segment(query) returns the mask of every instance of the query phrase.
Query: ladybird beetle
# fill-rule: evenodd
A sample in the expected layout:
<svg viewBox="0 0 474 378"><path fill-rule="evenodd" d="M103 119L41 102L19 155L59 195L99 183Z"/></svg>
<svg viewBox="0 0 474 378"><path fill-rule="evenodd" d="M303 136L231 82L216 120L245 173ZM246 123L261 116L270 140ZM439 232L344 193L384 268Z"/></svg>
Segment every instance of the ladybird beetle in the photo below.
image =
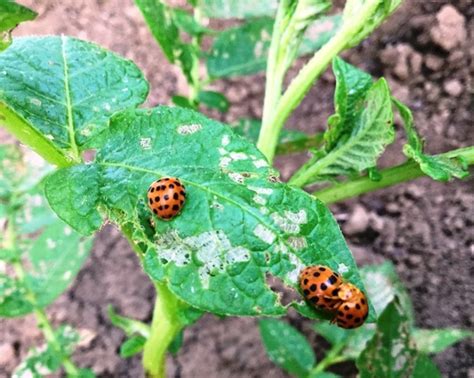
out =
<svg viewBox="0 0 474 378"><path fill-rule="evenodd" d="M355 328L360 326L364 323L368 316L368 307L367 300L364 293L360 289L349 283L342 283L339 289L338 295L341 301L337 309L336 317L332 320L340 327L345 328Z"/></svg>
<svg viewBox="0 0 474 378"><path fill-rule="evenodd" d="M184 185L177 178L165 177L153 182L150 186L147 194L149 207L156 216L164 220L169 220L179 214L183 207L186 197L186 193Z"/></svg>
<svg viewBox="0 0 474 378"><path fill-rule="evenodd" d="M325 310L333 312L335 316L332 322L343 328L356 328L363 324L368 315L368 304L364 293L352 284L344 282L338 273L332 271L329 267L319 265L307 267L300 272L300 286L306 299L316 307Z"/></svg>
<svg viewBox="0 0 474 378"><path fill-rule="evenodd" d="M309 300L312 304L321 309L328 310L333 310L336 305L341 301L338 296L339 286L343 283L338 273L333 272L330 268L320 265L307 267L300 273L300 286L307 300Z"/></svg>

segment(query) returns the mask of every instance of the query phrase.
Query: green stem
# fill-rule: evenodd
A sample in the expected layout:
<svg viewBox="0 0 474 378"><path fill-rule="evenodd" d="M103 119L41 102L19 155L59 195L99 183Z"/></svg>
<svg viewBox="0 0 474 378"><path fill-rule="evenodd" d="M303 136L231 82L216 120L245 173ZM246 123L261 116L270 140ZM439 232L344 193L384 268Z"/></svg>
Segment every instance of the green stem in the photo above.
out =
<svg viewBox="0 0 474 378"><path fill-rule="evenodd" d="M313 376L325 370L330 366L340 362L346 361L348 357L341 356L340 353L344 348L346 346L346 342L341 342L343 343L336 344L330 349L324 359L321 360L310 372L307 376Z"/></svg>
<svg viewBox="0 0 474 378"><path fill-rule="evenodd" d="M5 237L5 248L16 251L17 259L11 263L15 271L17 280L21 282L26 291L25 297L32 306L33 308L33 314L35 315L38 327L42 332L46 341L55 351L59 355L63 354L60 344L55 335L54 330L46 315L44 309L39 306L34 293L30 288L26 280L26 273L21 260L20 254L17 249L16 240L17 240L15 226L14 213L10 209L8 216L8 222ZM79 376L79 370L70 359L69 356L63 356L61 362L68 376L76 377Z"/></svg>
<svg viewBox="0 0 474 378"><path fill-rule="evenodd" d="M191 72L192 82L188 83L190 87L189 88L189 99L192 104L197 104L198 97L202 86L201 78L199 73L200 65L199 58L193 56L193 64ZM193 9L193 16L196 22L200 24L202 23L202 8L201 10L200 0L197 0L195 5ZM193 36L191 43L194 48L198 51L202 50L201 49L201 36Z"/></svg>
<svg viewBox="0 0 474 378"><path fill-rule="evenodd" d="M155 283L157 292L157 296L154 309L150 335L145 344L143 354L143 367L148 377L153 378L166 378L166 356L168 348L171 343L175 338L183 326L179 318L180 307L179 299L167 288L166 284Z"/></svg>
<svg viewBox="0 0 474 378"><path fill-rule="evenodd" d="M278 140L279 134L284 124L293 111L300 103L315 81L324 71L335 56L345 49L348 43L365 25L372 16L379 5L380 0L367 0L361 9L358 16L345 20L341 29L319 50L314 55L293 80L278 102L277 107L273 103L268 112L271 112L263 122L258 144L257 145L271 163L273 159Z"/></svg>
<svg viewBox="0 0 474 378"><path fill-rule="evenodd" d="M373 181L368 177L364 176L353 180L343 182L315 192L312 194L325 203L330 204L361 195L370 192L421 177L426 175L415 161L411 160L399 165L385 169L380 172L382 177L380 181ZM463 158L468 165L474 165L474 147L466 147L438 155L448 158Z"/></svg>
<svg viewBox="0 0 474 378"><path fill-rule="evenodd" d="M282 89L285 72L279 59L280 52L286 48L281 45L282 31L282 22L289 3L288 0L280 0L272 33L272 38L269 50L266 73L266 80L262 124L258 141L257 146L260 150L271 162L273 157L273 150L276 146L271 149L271 154L268 143L271 138L269 136L273 131L273 114L282 94ZM275 136L278 140L278 135Z"/></svg>

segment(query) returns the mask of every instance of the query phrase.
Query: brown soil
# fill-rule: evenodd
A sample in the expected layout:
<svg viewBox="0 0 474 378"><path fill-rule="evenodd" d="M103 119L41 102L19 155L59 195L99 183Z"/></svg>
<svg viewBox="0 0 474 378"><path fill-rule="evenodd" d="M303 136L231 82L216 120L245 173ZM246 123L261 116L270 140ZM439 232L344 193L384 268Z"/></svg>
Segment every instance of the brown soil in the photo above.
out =
<svg viewBox="0 0 474 378"><path fill-rule="evenodd" d="M425 179L381 191L331 207L343 228L359 263L377 262L384 258L393 260L414 301L418 326L427 328L442 327L472 328L474 321L474 287L472 283L474 247L474 205L473 180L442 185ZM428 151L435 153L472 144L474 140L474 128L472 122L472 83L474 48L468 41L474 34L473 8L469 1L407 1L402 8L368 40L344 55L351 62L377 76L386 76L396 96L411 106L420 132L428 138ZM90 341L77 350L73 359L81 366L91 368L102 377L138 377L142 376L139 357L123 360L118 357L118 348L123 339L123 333L112 327L106 316L106 304L111 303L123 314L150 321L154 292L127 244L112 227L106 227L98 236L92 255L73 285L47 312L55 323L67 322L90 334ZM174 93L185 93L186 86L177 69L168 64L155 44L131 0L79 0L71 1L22 0L40 13L39 19L18 28L14 35L47 34L67 34L96 42L133 60L143 69L152 85L148 105L167 104ZM208 315L186 331L184 346L177 357L169 359L169 375L176 377L281 377L286 376L267 359L260 342L255 319L219 318ZM7 376L30 348L42 341L31 316L22 319L0 320L0 376ZM225 91L234 104L227 116L211 115L229 121L245 116L260 117L264 83L262 74L252 78L219 82L215 87ZM327 117L332 111L333 77L326 73L292 118L290 127L314 132L323 129ZM444 375L452 377L474 377L474 346L472 341L465 341L438 355L435 360ZM278 158L277 164L285 179L304 157ZM403 138L383 156L383 165L401 161L400 148ZM291 313L289 320L300 329L307 331L311 323ZM318 356L322 356L324 343L308 332ZM334 371L352 377L355 371L351 364Z"/></svg>

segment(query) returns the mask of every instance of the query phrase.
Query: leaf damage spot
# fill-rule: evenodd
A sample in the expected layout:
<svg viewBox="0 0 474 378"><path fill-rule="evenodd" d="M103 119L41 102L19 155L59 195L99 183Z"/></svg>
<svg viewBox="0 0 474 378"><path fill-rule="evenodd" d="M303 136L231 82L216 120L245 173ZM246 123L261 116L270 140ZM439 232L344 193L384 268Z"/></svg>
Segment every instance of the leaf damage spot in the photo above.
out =
<svg viewBox="0 0 474 378"><path fill-rule="evenodd" d="M228 174L229 178L235 182L240 183L238 184L243 184L244 182L244 176L241 174L236 172L232 172Z"/></svg>
<svg viewBox="0 0 474 378"><path fill-rule="evenodd" d="M297 250L301 250L307 247L308 246L307 241L305 237L301 237L293 236L288 238L288 242L293 248Z"/></svg>
<svg viewBox="0 0 474 378"><path fill-rule="evenodd" d="M198 124L191 124L189 125L180 125L177 130L178 133L182 135L188 135L193 134L201 130L202 129L202 125Z"/></svg>
<svg viewBox="0 0 474 378"><path fill-rule="evenodd" d="M254 235L256 236L263 241L268 244L272 244L276 238L276 237L275 233L266 227L261 224L258 224L254 230Z"/></svg>
<svg viewBox="0 0 474 378"><path fill-rule="evenodd" d="M151 138L141 138L139 144L140 142L140 147L145 150L147 150L151 149Z"/></svg>
<svg viewBox="0 0 474 378"><path fill-rule="evenodd" d="M256 168L259 168L268 167L268 162L263 159L260 159L253 162L253 163Z"/></svg>
<svg viewBox="0 0 474 378"><path fill-rule="evenodd" d="M230 143L230 139L229 135L225 134L226 135L223 135L221 143L224 147L228 145Z"/></svg>
<svg viewBox="0 0 474 378"><path fill-rule="evenodd" d="M42 104L41 100L40 100L36 98L30 98L30 103L36 106L40 107Z"/></svg>
<svg viewBox="0 0 474 378"><path fill-rule="evenodd" d="M349 269L345 264L341 263L338 266L337 271L341 274L347 273L349 270Z"/></svg>

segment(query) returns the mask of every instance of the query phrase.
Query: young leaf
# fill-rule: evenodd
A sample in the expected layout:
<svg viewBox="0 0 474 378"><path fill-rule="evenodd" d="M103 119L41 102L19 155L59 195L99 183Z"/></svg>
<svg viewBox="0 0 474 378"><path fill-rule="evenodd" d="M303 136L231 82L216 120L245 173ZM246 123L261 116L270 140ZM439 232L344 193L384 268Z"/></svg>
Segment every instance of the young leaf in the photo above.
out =
<svg viewBox="0 0 474 378"><path fill-rule="evenodd" d="M12 376L13 378L30 377L40 378L53 373L60 368L63 358L70 355L73 351L79 339L79 335L76 330L69 326L61 326L53 333L58 344L54 345L47 344L39 348L34 348L30 350L24 361L15 369Z"/></svg>
<svg viewBox="0 0 474 378"><path fill-rule="evenodd" d="M262 341L269 358L276 364L289 373L299 377L306 377L315 363L315 356L311 346L306 339L304 335L288 324L282 321L271 319L262 319L259 323Z"/></svg>
<svg viewBox="0 0 474 378"><path fill-rule="evenodd" d="M375 335L368 343L366 348L361 354L357 360L357 365L359 372L361 378L370 377L404 377L411 376L416 362L417 354L410 336L410 326L408 317L396 296L395 299L388 305L380 316L377 322L377 329Z"/></svg>
<svg viewBox="0 0 474 378"><path fill-rule="evenodd" d="M413 116L409 108L399 101L395 99L391 99L398 110L403 121L404 128L407 135L408 143L404 146L403 151L406 156L416 161L419 165L422 171L433 179L440 181L449 181L454 177L462 179L468 176L469 172L460 160L447 158L442 156L435 156L424 154L423 149L424 142L417 133L414 123Z"/></svg>
<svg viewBox="0 0 474 378"><path fill-rule="evenodd" d="M26 295L27 291L24 285L15 279L3 273L0 273L0 317L14 317L21 316L32 311L34 306L27 300Z"/></svg>
<svg viewBox="0 0 474 378"><path fill-rule="evenodd" d="M126 317L120 315L114 310L113 306L109 305L107 310L107 314L109 319L113 325L123 330L129 338L135 334L141 335L144 339L148 338L150 333L149 326L137 320Z"/></svg>
<svg viewBox="0 0 474 378"><path fill-rule="evenodd" d="M198 95L198 100L203 104L209 108L213 108L218 110L222 112L227 112L229 108L230 104L227 98L222 93L211 91L200 91Z"/></svg>
<svg viewBox="0 0 474 378"><path fill-rule="evenodd" d="M65 166L80 159L80 152L87 147L93 137L106 129L110 115L116 111L141 104L147 96L148 85L139 69L133 64L96 45L69 37L33 37L16 39L10 48L0 55L0 122L11 133L38 153L45 159L56 165Z"/></svg>
<svg viewBox="0 0 474 378"><path fill-rule="evenodd" d="M368 265L361 268L360 272L366 288L368 297L369 297L377 313L381 314L390 302L396 297L397 297L411 326L414 324L414 312L411 299L405 287L401 281L397 273L393 264L389 261L386 261L379 265Z"/></svg>
<svg viewBox="0 0 474 378"><path fill-rule="evenodd" d="M195 109L196 107L196 105L195 105L186 97L178 95L176 95L172 97L172 102L176 105L184 108Z"/></svg>
<svg viewBox="0 0 474 378"><path fill-rule="evenodd" d="M237 1L233 0L202 0L202 5L204 13L211 18L220 18L224 19L233 18L240 18L240 19L253 17L272 16L275 14L277 8L278 2L277 0L261 0L257 2L250 0L241 0Z"/></svg>
<svg viewBox="0 0 474 378"><path fill-rule="evenodd" d="M147 339L142 336L132 336L132 337L126 340L120 347L120 356L123 358L128 358L142 351L142 350Z"/></svg>
<svg viewBox="0 0 474 378"><path fill-rule="evenodd" d="M18 4L13 0L4 0L0 2L0 51L6 49L11 43L11 31L19 24L23 22L35 19L37 15L37 13L30 9Z"/></svg>
<svg viewBox="0 0 474 378"><path fill-rule="evenodd" d="M314 372L316 373L310 372L308 378L338 378L342 376L340 376L331 372L321 371L323 372Z"/></svg>
<svg viewBox="0 0 474 378"><path fill-rule="evenodd" d="M192 36L199 36L203 34L210 33L214 33L214 31L203 26L197 22L191 14L184 10L176 8L175 7L172 11L173 18L175 23L178 27L180 29Z"/></svg>
<svg viewBox="0 0 474 378"><path fill-rule="evenodd" d="M452 345L467 338L473 338L474 334L472 331L456 329L415 329L413 335L417 348L421 353L431 354L438 353L443 351Z"/></svg>
<svg viewBox="0 0 474 378"><path fill-rule="evenodd" d="M357 45L364 39L395 11L402 2L404 0L348 0L344 8L343 15L343 19L344 23L349 23L353 19L359 17L363 7L370 6L376 2L378 5L369 20L364 26L352 39L346 47L349 48Z"/></svg>
<svg viewBox="0 0 474 378"><path fill-rule="evenodd" d="M82 210L82 219L90 214L98 214L98 208L116 223L137 225L134 239L147 249L145 268L153 266L152 277L156 280L166 280L169 289L185 302L201 310L222 314L255 315L262 314L283 314L286 310L266 282L267 273L276 276L290 286L297 287L298 273L304 266L323 262L344 274L345 278L363 289L355 264L333 217L324 205L303 191L278 182L276 172L270 167L256 147L240 137L234 135L229 128L187 109L161 107L150 110L129 110L112 118L109 142L98 152L95 163L61 170L46 179L46 192L52 208L75 228L83 224L77 208L63 198L70 197L77 186L84 185L83 171L91 170L95 173L87 176L88 185L95 186L98 194L93 201L86 201ZM149 186L154 180L166 176L179 178L186 188L186 202L180 215L167 223L154 217L155 235L150 237L141 226L142 219L140 213Z"/></svg>
<svg viewBox="0 0 474 378"><path fill-rule="evenodd" d="M172 63L178 63L189 82L193 82L194 79L191 72L194 64L197 59L197 51L194 50L193 46L182 41L180 37L180 32L175 17L179 18L178 22L184 22L183 15L179 16L179 11L176 11L169 7L162 0L135 0L135 3L140 10L153 36L160 46L168 60ZM184 27L189 30L191 26L187 22Z"/></svg>
<svg viewBox="0 0 474 378"><path fill-rule="evenodd" d="M181 348L183 344L184 338L184 328L183 331L182 329L171 343L168 348L168 350L171 354L176 356Z"/></svg>
<svg viewBox="0 0 474 378"><path fill-rule="evenodd" d="M257 73L265 69L273 26L273 19L267 18L262 18L249 22L237 27L228 29L219 34L212 46L207 59L207 68L208 72L211 77L227 77L248 75ZM319 49L334 35L340 26L340 15L335 15L321 18L315 22L307 30L300 44L297 55L301 56L307 54L313 53Z"/></svg>
<svg viewBox="0 0 474 378"><path fill-rule="evenodd" d="M45 307L54 301L70 284L82 266L88 255L92 246L92 240L83 238L60 220L55 220L57 221L48 226L34 242L28 252L28 258L31 264L31 268L28 272L27 278L27 283L34 294L37 305Z"/></svg>
<svg viewBox="0 0 474 378"><path fill-rule="evenodd" d="M416 360L415 366L411 378L425 378L427 377L432 378L441 378L442 376L440 372L434 362L426 355L420 354Z"/></svg>
<svg viewBox="0 0 474 378"><path fill-rule="evenodd" d="M389 89L385 80L381 78L366 91L362 100L361 108L353 112L354 118L347 117L347 113L338 113L331 117L330 123L333 130L344 129L338 136L336 141L333 137L336 132L329 130L327 140L329 141L325 150L311 158L292 178L290 184L301 186L320 180L324 180L342 175L350 175L375 166L378 158L383 152L386 146L393 142L395 135L393 127L393 114L391 110ZM344 104L341 109L350 109L349 105Z"/></svg>

